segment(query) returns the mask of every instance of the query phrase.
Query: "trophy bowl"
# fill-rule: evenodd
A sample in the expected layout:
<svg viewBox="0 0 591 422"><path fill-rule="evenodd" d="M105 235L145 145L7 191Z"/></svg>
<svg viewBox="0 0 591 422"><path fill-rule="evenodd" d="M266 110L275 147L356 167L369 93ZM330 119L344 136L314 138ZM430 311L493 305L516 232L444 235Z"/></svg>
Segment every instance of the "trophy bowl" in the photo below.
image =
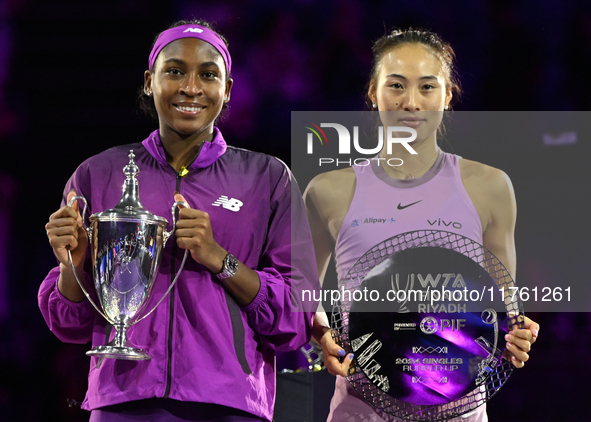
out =
<svg viewBox="0 0 591 422"><path fill-rule="evenodd" d="M188 256L186 251L181 265L172 283L162 297L151 310L142 314L151 294L161 258L162 250L176 227L175 212L179 206L189 207L185 202L179 201L172 204L173 228L170 232L165 231L169 220L152 214L143 207L139 200L139 188L137 178L139 171L133 160L134 155L131 149L129 156L130 160L123 170L126 177L120 202L112 209L93 214L89 217L90 227L84 227L88 235L93 265L93 273L94 285L100 307L95 304L77 275L69 250L70 262L80 288L93 306L116 330L114 339L106 345L98 346L87 352L86 355L127 360L144 360L151 359L150 355L143 350L132 345L127 338L127 329L152 313L174 286ZM78 195L72 198L68 205L72 205L74 201L80 200L85 204L82 212L83 222L87 204L86 198Z"/></svg>

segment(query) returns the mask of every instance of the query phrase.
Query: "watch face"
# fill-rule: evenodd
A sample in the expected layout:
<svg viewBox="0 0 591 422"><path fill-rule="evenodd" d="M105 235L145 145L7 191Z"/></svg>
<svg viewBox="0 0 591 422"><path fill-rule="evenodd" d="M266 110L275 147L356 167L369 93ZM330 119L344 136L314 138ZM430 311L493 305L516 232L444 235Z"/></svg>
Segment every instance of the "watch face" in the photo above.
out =
<svg viewBox="0 0 591 422"><path fill-rule="evenodd" d="M232 258L228 259L228 270L232 271L232 275L236 274L236 271L238 271L238 261L232 255Z"/></svg>
<svg viewBox="0 0 591 422"><path fill-rule="evenodd" d="M223 279L231 277L235 275L237 271L238 267L238 262L236 258L232 254L228 254L225 258L223 262L223 268L221 273L216 275L219 279Z"/></svg>
<svg viewBox="0 0 591 422"><path fill-rule="evenodd" d="M232 274L233 276L236 272L238 268L238 262L236 258L232 255L228 255L227 260L227 269L232 272Z"/></svg>

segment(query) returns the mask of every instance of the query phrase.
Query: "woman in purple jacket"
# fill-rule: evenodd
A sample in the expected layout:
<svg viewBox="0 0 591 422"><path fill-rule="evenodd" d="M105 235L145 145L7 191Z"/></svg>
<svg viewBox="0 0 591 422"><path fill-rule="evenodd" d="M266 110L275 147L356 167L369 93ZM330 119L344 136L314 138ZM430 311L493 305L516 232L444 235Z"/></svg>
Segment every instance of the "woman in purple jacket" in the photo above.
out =
<svg viewBox="0 0 591 422"><path fill-rule="evenodd" d="M91 280L92 264L87 256L88 240L77 205L66 206L75 194L87 198L90 214L112 208L119 201L123 167L127 164L130 148L141 171L138 176L142 205L155 215L168 216L172 202L184 199L191 207L181 209L174 240L166 244L148 307L152 307L168 288L179 266L185 249L191 254L170 295L151 315L128 330L129 341L150 353L152 360L133 361L91 358L88 391L82 407L91 411L91 420L188 420L211 421L271 421L275 394L275 351L297 349L311 336L313 312L294 312L292 300L297 290L315 287L317 275L309 229L299 191L286 165L274 157L228 146L214 122L231 97L231 59L225 40L203 21L181 22L160 34L154 44L144 82L144 98L153 101L160 127L140 143L112 148L81 163L66 185L60 209L52 214L45 230L60 265L51 270L39 289L39 306L49 327L63 342L105 344L115 335L109 324L94 310L79 287L67 256L70 249L78 277ZM292 250L297 247L298 264L292 261Z"/></svg>

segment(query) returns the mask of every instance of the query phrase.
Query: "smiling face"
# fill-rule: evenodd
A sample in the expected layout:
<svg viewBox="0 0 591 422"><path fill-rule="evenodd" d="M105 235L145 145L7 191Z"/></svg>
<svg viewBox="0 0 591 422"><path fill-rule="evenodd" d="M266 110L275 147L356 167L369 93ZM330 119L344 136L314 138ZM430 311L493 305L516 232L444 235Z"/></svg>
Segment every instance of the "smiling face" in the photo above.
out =
<svg viewBox="0 0 591 422"><path fill-rule="evenodd" d="M417 43L406 43L394 48L384 55L379 64L377 75L371 81L368 94L372 102L377 105L383 123L387 126L406 126L414 128L417 132L417 141L428 138L435 138L437 129L441 123L443 109L448 105L452 98L451 89L445 69L440 59L426 47ZM408 137L405 133L402 137Z"/></svg>
<svg viewBox="0 0 591 422"><path fill-rule="evenodd" d="M224 61L218 51L207 42L194 38L181 38L167 45L160 53L151 71L145 72L145 89L152 92L160 126L160 136L162 140L184 139L194 136L200 141L211 139L213 124L220 112L224 103L228 101L233 81L227 78Z"/></svg>

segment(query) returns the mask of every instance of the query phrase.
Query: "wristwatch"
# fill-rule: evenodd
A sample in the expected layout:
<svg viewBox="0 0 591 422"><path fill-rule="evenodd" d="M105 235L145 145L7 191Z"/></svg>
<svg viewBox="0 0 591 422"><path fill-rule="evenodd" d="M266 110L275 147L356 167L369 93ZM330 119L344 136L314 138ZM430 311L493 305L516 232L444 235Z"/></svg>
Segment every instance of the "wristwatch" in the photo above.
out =
<svg viewBox="0 0 591 422"><path fill-rule="evenodd" d="M231 277L235 275L238 269L238 261L232 254L228 253L224 259L223 264L222 271L215 276L221 280Z"/></svg>

